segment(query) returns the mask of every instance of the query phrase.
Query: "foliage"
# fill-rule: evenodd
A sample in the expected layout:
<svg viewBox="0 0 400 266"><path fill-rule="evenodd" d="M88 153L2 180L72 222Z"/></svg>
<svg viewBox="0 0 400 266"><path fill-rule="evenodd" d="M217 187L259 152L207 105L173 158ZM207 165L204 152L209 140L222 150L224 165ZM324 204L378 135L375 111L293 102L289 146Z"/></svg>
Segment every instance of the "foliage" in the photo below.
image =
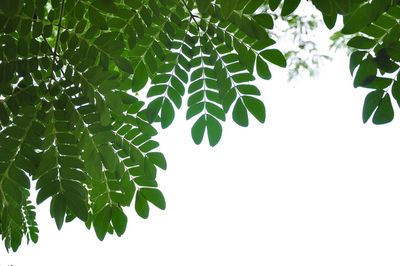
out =
<svg viewBox="0 0 400 266"><path fill-rule="evenodd" d="M295 81L295 78L301 78L305 74L311 77L317 77L320 68L324 62L332 60L332 58L327 52L323 52L321 45L316 42L316 38L320 39L319 32L324 25L322 19L314 14L304 14L305 6L302 11L298 9L293 13L284 17L280 16L281 7L276 10L272 14L275 22L274 29L269 33L281 44L285 44L285 46L281 45L280 49L284 54L287 61L288 81ZM333 40L332 38L332 48L338 49L343 48L338 45L344 38L341 36ZM268 6L265 6L266 10L268 10Z"/></svg>
<svg viewBox="0 0 400 266"><path fill-rule="evenodd" d="M23 238L36 242L38 238L38 227L35 221L35 207L31 200L31 183L36 184L36 204L50 200L50 213L59 229L66 223L78 218L89 228L93 227L98 239L103 240L108 232L123 235L128 221L124 209L133 204L138 215L146 219L149 214L149 202L162 210L166 203L156 181L157 169L167 169L164 155L157 151L159 144L154 139L158 132L151 123L159 123L163 129L169 127L187 94L187 119L194 119L191 135L195 143L201 143L207 131L208 144L215 146L222 136L222 124L229 113L239 126L249 126L249 114L262 123L266 117L265 107L258 97L261 91L251 83L257 77L271 79L270 64L286 68L286 60L271 37L274 22L273 11L282 3L281 16L288 16L299 6L299 0L61 0L1 0L0 8L0 233L7 249L17 250ZM356 50L351 57L351 70L355 76L354 85L374 89L366 98L364 109L364 122L373 116L373 122L379 124L388 122L393 119L391 96L400 102L400 87L396 77L399 59L400 8L395 0L312 0L313 4L322 12L325 22L330 29L334 26L337 16L343 16L345 22L342 34L357 34L348 44ZM149 103L137 97L141 91L146 91Z"/></svg>

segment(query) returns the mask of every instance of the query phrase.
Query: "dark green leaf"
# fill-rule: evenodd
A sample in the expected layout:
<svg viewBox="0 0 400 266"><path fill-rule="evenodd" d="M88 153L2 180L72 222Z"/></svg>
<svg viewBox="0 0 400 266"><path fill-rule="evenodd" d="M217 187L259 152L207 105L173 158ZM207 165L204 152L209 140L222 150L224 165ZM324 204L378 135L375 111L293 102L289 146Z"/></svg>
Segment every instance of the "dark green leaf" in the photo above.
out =
<svg viewBox="0 0 400 266"><path fill-rule="evenodd" d="M231 16L239 1L240 0L220 0L221 6L221 10L222 16L226 19L227 19Z"/></svg>
<svg viewBox="0 0 400 266"><path fill-rule="evenodd" d="M166 170L167 166L167 164L165 158L163 154L159 152L151 152L147 154L147 156L151 161L151 162L159 167L164 170Z"/></svg>
<svg viewBox="0 0 400 266"><path fill-rule="evenodd" d="M256 119L262 123L266 122L265 121L266 116L265 111L265 107L263 103L258 99L253 97L247 96L243 96L242 99L246 107L249 111Z"/></svg>
<svg viewBox="0 0 400 266"><path fill-rule="evenodd" d="M296 10L299 5L301 1L302 0L285 0L282 8L281 15L284 16L290 15L294 10Z"/></svg>
<svg viewBox="0 0 400 266"><path fill-rule="evenodd" d="M356 87L360 86L364 86L373 81L377 73L377 66L373 59L369 56L368 58L361 62L358 70L355 76L353 85Z"/></svg>
<svg viewBox="0 0 400 266"><path fill-rule="evenodd" d="M210 146L215 146L220 141L222 134L222 127L219 121L212 116L211 115L207 115L206 118L206 124L209 142Z"/></svg>
<svg viewBox="0 0 400 266"><path fill-rule="evenodd" d="M58 230L61 230L62 226L64 222L66 211L66 201L64 197L60 194L59 194L54 197L53 198L51 204L51 210L57 226Z"/></svg>
<svg viewBox="0 0 400 266"><path fill-rule="evenodd" d="M282 53L279 50L275 49L269 49L260 53L261 56L266 60L272 63L281 67L286 67L286 60Z"/></svg>
<svg viewBox="0 0 400 266"><path fill-rule="evenodd" d="M170 101L166 98L164 98L164 99L161 110L161 125L163 129L167 128L173 121L175 116L175 112L173 106Z"/></svg>
<svg viewBox="0 0 400 266"><path fill-rule="evenodd" d="M89 19L92 24L97 26L98 27L103 30L107 30L108 28L107 22L106 21L103 15L100 14L95 8L91 7L89 9Z"/></svg>
<svg viewBox="0 0 400 266"><path fill-rule="evenodd" d="M148 203L146 199L143 195L139 189L136 193L135 204L135 209L138 215L144 219L147 219L149 215L149 207Z"/></svg>
<svg viewBox="0 0 400 266"><path fill-rule="evenodd" d="M247 127L249 123L248 121L248 117L247 110L244 104L243 103L242 98L240 98L236 101L232 114L233 120L239 125L245 127Z"/></svg>
<svg viewBox="0 0 400 266"><path fill-rule="evenodd" d="M209 8L211 4L211 0L195 0L197 5L198 10L202 13L206 13Z"/></svg>
<svg viewBox="0 0 400 266"><path fill-rule="evenodd" d="M120 69L125 72L129 74L133 74L134 73L132 65L130 61L129 61L125 58L121 56L116 56L118 57L114 57L114 61L118 67Z"/></svg>
<svg viewBox="0 0 400 266"><path fill-rule="evenodd" d="M97 236L100 241L104 240L106 234L109 228L111 219L112 219L112 210L110 206L106 205L100 212L96 214L93 223L94 228Z"/></svg>
<svg viewBox="0 0 400 266"><path fill-rule="evenodd" d="M374 112L373 120L372 120L374 124L384 124L388 123L392 121L394 117L394 112L392 104L390 98L389 94L386 94L382 99L380 102L378 107L375 113Z"/></svg>
<svg viewBox="0 0 400 266"><path fill-rule="evenodd" d="M191 133L193 141L197 144L199 144L201 143L204 136L205 131L206 127L206 120L204 115L202 115L194 124L191 130Z"/></svg>
<svg viewBox="0 0 400 266"><path fill-rule="evenodd" d="M163 210L166 208L166 205L164 197L162 193L158 189L146 188L141 188L139 192L145 197L147 201L151 202L153 204L157 207Z"/></svg>
<svg viewBox="0 0 400 266"><path fill-rule="evenodd" d="M127 224L127 217L121 208L114 206L112 206L112 212L111 219L113 227L117 235L120 236L125 232Z"/></svg>
<svg viewBox="0 0 400 266"><path fill-rule="evenodd" d="M382 90L376 90L371 92L366 96L363 109L363 122L366 123L372 115L379 105L381 101L384 94L384 91Z"/></svg>

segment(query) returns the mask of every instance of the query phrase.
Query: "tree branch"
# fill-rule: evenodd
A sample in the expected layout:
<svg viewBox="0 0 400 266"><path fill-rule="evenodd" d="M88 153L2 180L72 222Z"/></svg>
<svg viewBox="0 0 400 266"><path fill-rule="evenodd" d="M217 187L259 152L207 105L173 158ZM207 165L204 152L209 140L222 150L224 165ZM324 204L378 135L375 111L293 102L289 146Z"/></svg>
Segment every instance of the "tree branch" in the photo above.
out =
<svg viewBox="0 0 400 266"><path fill-rule="evenodd" d="M62 0L60 13L58 22L57 27L58 27L57 31L56 40L53 52L53 60L51 68L52 74L53 76L53 69L55 62L57 53L58 45L60 37L61 27L64 10L65 2L65 0Z"/></svg>

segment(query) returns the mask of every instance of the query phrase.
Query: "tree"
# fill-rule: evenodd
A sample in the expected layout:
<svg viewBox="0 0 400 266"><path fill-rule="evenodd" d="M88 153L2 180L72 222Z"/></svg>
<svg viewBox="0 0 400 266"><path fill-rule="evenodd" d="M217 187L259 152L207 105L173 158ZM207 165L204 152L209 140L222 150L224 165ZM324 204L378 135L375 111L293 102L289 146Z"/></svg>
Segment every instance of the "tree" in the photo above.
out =
<svg viewBox="0 0 400 266"><path fill-rule="evenodd" d="M163 129L169 127L174 119L175 111L181 108L183 96L187 93L187 119L195 118L191 133L195 143L200 145L207 131L208 144L215 146L222 136L222 124L229 113L237 124L246 127L249 123L249 113L262 123L265 121L265 107L258 97L261 91L251 83L256 75L264 79L271 79L270 64L286 67L286 61L270 34L274 26L274 17L271 12L281 6L278 16L287 17L299 6L301 0L78 0L1 0L0 6L0 233L7 249L17 250L23 238L36 242L38 238L38 227L35 221L35 205L31 200L31 182L36 183L36 205L50 199L50 213L60 230L65 222L79 218L89 229L93 226L98 238L103 241L107 233L123 234L128 222L123 209L133 204L138 215L146 219L149 214L149 202L161 209L165 209L165 200L156 183L157 168L166 169L166 161L162 153L157 151L159 144L152 138L158 133L151 123L159 123ZM350 57L350 69L354 76L354 86L373 89L366 97L363 114L364 123L372 116L373 124L389 123L393 118L392 98L400 102L400 87L397 78L400 49L400 27L396 20L400 18L400 7L397 0L312 0L313 5L322 13L326 25L332 29L338 16L344 19L343 34L354 36L347 44L355 50ZM147 105L142 94L145 90L150 101Z"/></svg>

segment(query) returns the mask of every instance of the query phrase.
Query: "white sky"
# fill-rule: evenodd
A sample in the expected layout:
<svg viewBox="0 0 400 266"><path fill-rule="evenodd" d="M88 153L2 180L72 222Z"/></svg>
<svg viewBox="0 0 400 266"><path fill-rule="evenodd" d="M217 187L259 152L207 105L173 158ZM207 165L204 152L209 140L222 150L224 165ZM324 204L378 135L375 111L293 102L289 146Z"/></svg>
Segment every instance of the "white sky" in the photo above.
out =
<svg viewBox="0 0 400 266"><path fill-rule="evenodd" d="M158 140L168 161L168 170L158 174L159 184L167 200L167 208L164 212L152 207L149 220L143 220L135 214L133 207L129 211L128 231L120 238L108 235L103 242L98 241L93 230L88 232L81 222L66 223L60 233L48 212L48 204L40 205L38 212L40 236L38 245L23 245L16 254L8 254L0 247L0 266L12 265L16 266L125 265L155 266L160 265L189 266L220 265L322 266L400 265L400 184L398 154L400 143L398 136L399 113L393 122L385 126L363 125L361 118L362 105L367 89L353 89L345 55L338 54L333 63L325 63L318 80L303 79L287 84L285 69L273 70L273 81L259 83L267 109L267 121L263 126L252 120L249 128L241 128L230 122L225 124L223 138L218 147L197 146L191 141L190 130L193 121L185 122L183 109L170 129L159 132Z"/></svg>

